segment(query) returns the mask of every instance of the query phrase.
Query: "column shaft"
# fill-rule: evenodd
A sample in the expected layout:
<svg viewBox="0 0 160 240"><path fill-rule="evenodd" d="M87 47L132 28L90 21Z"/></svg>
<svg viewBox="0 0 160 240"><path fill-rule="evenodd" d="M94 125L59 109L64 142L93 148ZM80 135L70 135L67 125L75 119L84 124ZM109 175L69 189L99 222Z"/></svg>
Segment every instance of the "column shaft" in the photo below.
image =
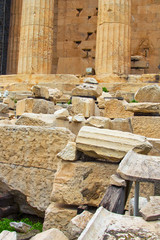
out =
<svg viewBox="0 0 160 240"><path fill-rule="evenodd" d="M130 67L130 40L131 34L130 28L131 6L131 0L99 0L99 7L98 24L97 29L96 52L96 73L99 74L103 73L124 74L128 74Z"/></svg>
<svg viewBox="0 0 160 240"><path fill-rule="evenodd" d="M20 36L20 47L19 54L18 69L18 73L26 73L32 74L36 73L49 74L52 72L53 46L53 30L54 8L54 0L23 0L22 11L21 27Z"/></svg>
<svg viewBox="0 0 160 240"><path fill-rule="evenodd" d="M7 69L6 73L9 74L16 74L17 72L18 63L19 49L20 32L21 22L21 16L22 4L22 0L12 0L11 5L10 16L10 20L9 37L8 44L7 63Z"/></svg>

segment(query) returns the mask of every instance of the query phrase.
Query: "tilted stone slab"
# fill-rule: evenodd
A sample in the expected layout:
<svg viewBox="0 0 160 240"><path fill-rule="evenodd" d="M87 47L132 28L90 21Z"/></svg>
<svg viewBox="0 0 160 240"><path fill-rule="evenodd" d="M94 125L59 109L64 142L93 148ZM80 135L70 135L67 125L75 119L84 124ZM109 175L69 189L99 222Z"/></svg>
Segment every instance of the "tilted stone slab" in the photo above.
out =
<svg viewBox="0 0 160 240"><path fill-rule="evenodd" d="M78 239L79 240L97 240L118 239L149 239L156 240L160 238L160 221L152 222L147 222L141 218L139 217L126 216L114 213L112 213L108 211L102 207L100 207L89 222L87 226Z"/></svg>
<svg viewBox="0 0 160 240"><path fill-rule="evenodd" d="M72 96L84 96L99 97L102 93L102 88L98 85L89 84L83 83L85 84L82 84L78 86L72 90Z"/></svg>
<svg viewBox="0 0 160 240"><path fill-rule="evenodd" d="M150 200L143 208L141 208L140 212L142 216L144 219L144 220L148 221L152 221L160 219L160 196L152 196L151 195Z"/></svg>
<svg viewBox="0 0 160 240"><path fill-rule="evenodd" d="M77 149L92 157L106 161L108 161L119 162L126 154L129 150L133 149L137 152L140 153L148 153L150 150L152 146L147 140L145 137L137 135L130 133L120 131L104 129L101 129L93 127L83 126L85 127L82 127L78 134L76 141L77 147Z"/></svg>
<svg viewBox="0 0 160 240"><path fill-rule="evenodd" d="M160 113L160 103L129 103L125 105L125 109L126 111L130 111L136 113L140 112L141 113Z"/></svg>
<svg viewBox="0 0 160 240"><path fill-rule="evenodd" d="M50 128L42 127L20 126L13 126L1 125L0 128L0 185L5 184L11 191L13 190L18 192L26 196L26 200L30 206L34 208L43 213L48 206L50 202L50 195L52 190L53 182L59 159L57 158L57 154L65 147L68 141L74 141L75 135L65 128ZM20 203L21 207L25 208L25 203Z"/></svg>
<svg viewBox="0 0 160 240"><path fill-rule="evenodd" d="M160 181L160 157L154 156L148 156L140 154L138 154L133 151L129 151L123 159L119 165L117 172L120 176L126 180L135 181Z"/></svg>

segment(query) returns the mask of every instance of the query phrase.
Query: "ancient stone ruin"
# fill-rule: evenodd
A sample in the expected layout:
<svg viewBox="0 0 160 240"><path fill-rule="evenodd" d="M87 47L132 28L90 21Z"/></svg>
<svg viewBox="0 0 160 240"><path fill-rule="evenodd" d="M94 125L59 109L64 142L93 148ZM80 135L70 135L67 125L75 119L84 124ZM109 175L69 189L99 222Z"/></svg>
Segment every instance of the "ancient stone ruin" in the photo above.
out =
<svg viewBox="0 0 160 240"><path fill-rule="evenodd" d="M91 240L124 239L160 239L160 40L160 29L159 20L160 2L151 0L146 1L132 0L26 0L0 0L0 129L0 228L3 218L12 219L10 225L13 231L6 229L0 230L0 239L24 240L28 239L37 240ZM21 220L20 216L26 216L30 219L43 224L43 231L41 232Z"/></svg>

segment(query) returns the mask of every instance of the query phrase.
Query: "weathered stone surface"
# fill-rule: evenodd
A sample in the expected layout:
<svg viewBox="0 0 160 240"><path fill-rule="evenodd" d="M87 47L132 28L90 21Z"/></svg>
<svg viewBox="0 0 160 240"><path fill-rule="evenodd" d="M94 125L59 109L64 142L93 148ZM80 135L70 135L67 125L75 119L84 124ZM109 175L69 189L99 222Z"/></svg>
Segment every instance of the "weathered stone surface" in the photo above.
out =
<svg viewBox="0 0 160 240"><path fill-rule="evenodd" d="M134 201L135 201L134 197L130 199L129 204L129 215L132 216L134 215L134 204L135 206ZM139 210L144 207L147 203L148 201L146 197L139 197ZM140 216L140 214L137 215Z"/></svg>
<svg viewBox="0 0 160 240"><path fill-rule="evenodd" d="M18 125L24 125L37 126L41 126L52 127L56 125L55 122L55 118L54 114L42 114L28 113L24 113L16 120L15 124Z"/></svg>
<svg viewBox="0 0 160 240"><path fill-rule="evenodd" d="M52 201L64 204L77 205L85 204L93 206L98 206L109 184L110 176L117 170L117 165L109 163L95 162L82 162L79 161L75 162L61 162L58 168L54 182L53 186L53 190L51 196Z"/></svg>
<svg viewBox="0 0 160 240"><path fill-rule="evenodd" d="M149 153L149 155L154 156L159 156L160 154L160 139L154 138L147 138L149 142L153 145L153 147Z"/></svg>
<svg viewBox="0 0 160 240"><path fill-rule="evenodd" d="M149 156L135 153L134 151L129 151L123 159L119 165L117 172L123 178L127 180L136 181L160 181L160 173L159 175L160 169L160 157L154 156Z"/></svg>
<svg viewBox="0 0 160 240"><path fill-rule="evenodd" d="M110 121L110 129L113 130L117 130L127 132L132 132L130 133L134 132L132 130L131 122L130 118L116 118Z"/></svg>
<svg viewBox="0 0 160 240"><path fill-rule="evenodd" d="M1 157L0 170L0 177L1 175L0 183L5 185L16 194L16 192L26 196L26 200L31 207L34 207L32 213L37 210L37 211L44 212L50 202L50 194L52 190L53 181L55 173L57 169L57 164L59 160L57 159L57 155L66 145L70 141L75 141L75 136L70 131L64 128L50 128L18 126L8 126L2 125L0 128L0 153ZM25 201L23 200L20 205L20 209L22 207L25 212Z"/></svg>
<svg viewBox="0 0 160 240"><path fill-rule="evenodd" d="M23 222L11 222L10 225L12 227L17 231L15 232L26 233L31 229L31 226Z"/></svg>
<svg viewBox="0 0 160 240"><path fill-rule="evenodd" d="M106 92L102 92L102 95L97 98L98 103L98 107L101 109L104 109L107 101L108 101L108 99L112 98L112 95L110 93Z"/></svg>
<svg viewBox="0 0 160 240"><path fill-rule="evenodd" d="M102 129L92 127L84 126L86 127L82 127L78 134L76 141L77 145L77 149L92 157L103 160L104 161L108 161L119 162L125 155L129 150L134 149L136 152L141 153L148 153L152 147L152 145L148 142L146 138L141 136L130 133L119 131L114 130Z"/></svg>
<svg viewBox="0 0 160 240"><path fill-rule="evenodd" d="M66 206L59 206L58 204L52 203L51 203L47 209L46 209L44 222L43 227L43 231L45 231L51 228L56 228L65 233L66 233L68 225L72 218L76 216L77 214L77 209L72 207Z"/></svg>
<svg viewBox="0 0 160 240"><path fill-rule="evenodd" d="M94 99L87 98L73 97L72 100L72 110L74 114L74 115L81 114L85 117L88 118L95 115L95 103Z"/></svg>
<svg viewBox="0 0 160 240"><path fill-rule="evenodd" d="M94 78L88 78L90 77L86 78L82 81L85 83L94 84L98 84L97 80Z"/></svg>
<svg viewBox="0 0 160 240"><path fill-rule="evenodd" d="M159 239L160 235L160 221L154 222L147 222L142 219L143 218L138 217L126 216L118 214L112 213L108 211L102 207L100 207L89 222L86 228L82 233L78 239L79 240L97 240L104 239L102 240L111 239L141 239L142 237L145 239L150 239L155 240Z"/></svg>
<svg viewBox="0 0 160 240"><path fill-rule="evenodd" d="M82 84L78 86L72 90L72 96L84 96L89 97L87 96L95 97L99 97L102 93L102 88L98 85L89 84L83 83L85 84Z"/></svg>
<svg viewBox="0 0 160 240"><path fill-rule="evenodd" d="M154 221L160 219L160 196L152 196L151 195L150 200L143 208L141 208L140 212L142 216L145 219L143 220L150 221Z"/></svg>
<svg viewBox="0 0 160 240"><path fill-rule="evenodd" d="M111 99L111 100L106 101L105 108L105 112L104 116L110 118L127 118L133 116L133 113L129 111L127 111L126 112L125 107L128 103L124 100L123 101L115 99Z"/></svg>
<svg viewBox="0 0 160 240"><path fill-rule="evenodd" d="M87 118L86 125L99 128L104 128L109 129L110 127L110 119L108 118L95 116L91 116L88 120Z"/></svg>
<svg viewBox="0 0 160 240"><path fill-rule="evenodd" d="M78 122L76 123L85 122L85 119L83 115L81 114L76 114L78 115L74 115L72 119L73 122Z"/></svg>
<svg viewBox="0 0 160 240"><path fill-rule="evenodd" d="M29 98L17 102L16 109L16 115L19 116L26 112L29 113L38 113L49 114L53 114L54 112L54 104L55 103L40 99L38 99Z"/></svg>
<svg viewBox="0 0 160 240"><path fill-rule="evenodd" d="M68 110L66 109L59 109L61 110L57 110L54 114L55 118L57 119L68 120L69 114Z"/></svg>
<svg viewBox="0 0 160 240"><path fill-rule="evenodd" d="M143 113L160 113L160 103L147 103L143 102L145 103L129 103L125 105L125 110L128 111L136 113L138 112Z"/></svg>
<svg viewBox="0 0 160 240"><path fill-rule="evenodd" d="M35 236L30 239L32 240L68 240L68 239L62 232L55 228L51 228L53 229L50 229L41 233L40 233Z"/></svg>
<svg viewBox="0 0 160 240"><path fill-rule="evenodd" d="M57 154L57 158L58 157L65 161L73 161L77 160L76 149L76 143L74 142L69 142L66 146L61 152Z"/></svg>
<svg viewBox="0 0 160 240"><path fill-rule="evenodd" d="M44 98L55 102L56 101L61 98L63 93L59 90L57 88L53 89L48 87L38 85L34 85L36 86L33 86L32 90L33 94L33 96L41 98Z"/></svg>
<svg viewBox="0 0 160 240"><path fill-rule="evenodd" d="M68 230L67 231L69 234L69 239L72 240L77 239L82 232L84 230L88 223L91 218L92 218L93 214L87 211L83 211L82 213L76 216L72 219L71 220L68 226Z"/></svg>
<svg viewBox="0 0 160 240"><path fill-rule="evenodd" d="M16 232L12 232L6 231L5 230L1 232L0 235L0 239L3 240L17 240L17 236Z"/></svg>
<svg viewBox="0 0 160 240"><path fill-rule="evenodd" d="M137 91L135 95L135 99L139 102L149 102L160 103L160 87L156 84L152 85L145 86L141 88Z"/></svg>
<svg viewBox="0 0 160 240"><path fill-rule="evenodd" d="M9 112L9 109L7 104L1 103L0 104L0 113L4 114Z"/></svg>
<svg viewBox="0 0 160 240"><path fill-rule="evenodd" d="M114 175L111 175L110 181L110 185L118 186L119 187L123 187L121 186L126 187L126 181L117 174L112 174Z"/></svg>
<svg viewBox="0 0 160 240"><path fill-rule="evenodd" d="M143 136L145 136L149 138L160 138L160 117L145 116L141 117L139 116L135 116L131 118L131 123L134 135L135 134L139 134Z"/></svg>

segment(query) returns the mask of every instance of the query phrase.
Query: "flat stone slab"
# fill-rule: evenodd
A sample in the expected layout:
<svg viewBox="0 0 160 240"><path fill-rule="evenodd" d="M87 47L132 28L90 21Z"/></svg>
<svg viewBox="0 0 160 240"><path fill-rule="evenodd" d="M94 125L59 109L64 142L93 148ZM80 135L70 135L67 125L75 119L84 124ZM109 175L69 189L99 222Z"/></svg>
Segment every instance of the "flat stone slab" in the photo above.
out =
<svg viewBox="0 0 160 240"><path fill-rule="evenodd" d="M129 151L123 159L119 165L117 172L123 179L133 181L146 181L148 182L152 181L157 182L155 181L160 181L160 157L154 156L148 156L140 154L138 154L133 151Z"/></svg>
<svg viewBox="0 0 160 240"><path fill-rule="evenodd" d="M144 238L142 239L158 240L160 236L160 221L152 222L147 222L141 218L139 217L126 216L118 214L112 213L108 211L102 207L100 207L89 222L87 226L78 239L79 240L105 240L110 239L114 240L119 239L136 239L138 240Z"/></svg>
<svg viewBox="0 0 160 240"><path fill-rule="evenodd" d="M141 113L160 113L160 103L151 103L145 102L147 103L143 102L145 103L129 103L125 105L125 109L126 111L130 111L136 113L140 112Z"/></svg>
<svg viewBox="0 0 160 240"><path fill-rule="evenodd" d="M160 196L152 196L151 195L150 200L140 211L141 214L144 219L144 220L148 221L152 221L160 219Z"/></svg>

